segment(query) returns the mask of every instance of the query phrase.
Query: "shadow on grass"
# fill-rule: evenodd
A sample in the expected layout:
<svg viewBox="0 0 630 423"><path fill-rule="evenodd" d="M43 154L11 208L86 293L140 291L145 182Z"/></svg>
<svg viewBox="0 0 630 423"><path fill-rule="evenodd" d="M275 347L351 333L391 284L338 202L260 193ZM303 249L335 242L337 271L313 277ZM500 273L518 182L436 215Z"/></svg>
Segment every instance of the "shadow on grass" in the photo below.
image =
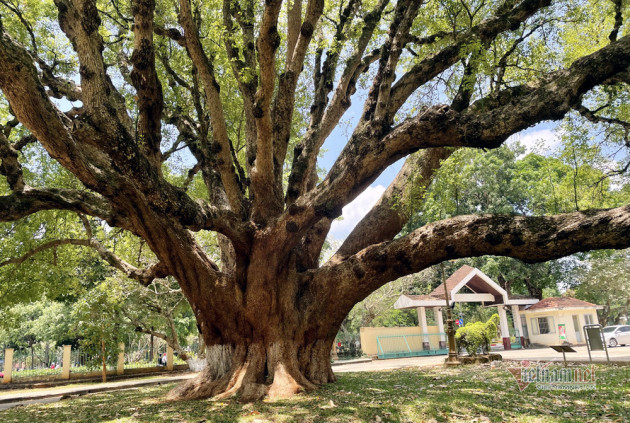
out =
<svg viewBox="0 0 630 423"><path fill-rule="evenodd" d="M33 405L0 412L0 422L104 422L108 421L131 422L232 422L240 421L307 422L364 422L475 421L535 421L564 422L589 421L630 421L627 399L630 393L630 368L597 366L597 390L577 392L537 391L533 385L521 392L504 364L496 368L482 367L470 367L454 369L427 368L368 373L349 373L340 375L337 383L325 386L314 392L285 400L241 404L236 401L194 401L166 402L163 397L174 385L159 386L90 395L46 405Z"/></svg>

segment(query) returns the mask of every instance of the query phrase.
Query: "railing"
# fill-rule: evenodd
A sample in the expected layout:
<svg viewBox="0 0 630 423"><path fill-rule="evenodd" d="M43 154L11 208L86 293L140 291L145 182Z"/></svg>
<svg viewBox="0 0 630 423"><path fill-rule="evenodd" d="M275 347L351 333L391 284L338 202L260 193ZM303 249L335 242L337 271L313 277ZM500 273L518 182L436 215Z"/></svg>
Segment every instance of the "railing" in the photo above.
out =
<svg viewBox="0 0 630 423"><path fill-rule="evenodd" d="M0 383L25 382L40 380L82 378L93 377L102 371L102 359L91 355L79 348L73 349L69 346L44 349L38 346L31 348L8 349L0 351L0 373L3 373ZM165 359L161 366L157 363L157 354L154 361L150 362L143 357L139 351L125 353L123 343L117 357L106 357L106 370L108 374L116 374L137 373L142 368L141 372L170 371L176 366L186 365L187 363L174 355L172 349L166 345L158 345L154 352Z"/></svg>
<svg viewBox="0 0 630 423"><path fill-rule="evenodd" d="M102 370L102 358L86 352L80 348L71 350L70 367L70 371L73 373L84 373L100 371ZM106 370L116 370L116 365L115 358L109 357L106 360Z"/></svg>
<svg viewBox="0 0 630 423"><path fill-rule="evenodd" d="M25 347L14 350L12 364L12 377L16 380L36 377L41 376L52 376L62 374L61 362L63 353L63 348L47 348L39 346L34 346L29 348Z"/></svg>
<svg viewBox="0 0 630 423"><path fill-rule="evenodd" d="M431 334L398 335L382 336L377 336L376 341L377 339L378 358L383 359L392 358L448 354L448 349L446 348L445 333L433 333Z"/></svg>
<svg viewBox="0 0 630 423"><path fill-rule="evenodd" d="M164 342L156 342L152 349L149 345L141 346L129 351L125 351L125 361L124 368L127 369L152 368L158 366L166 366L168 357L167 350L167 344ZM178 360L182 363L176 363L174 358L174 364L187 364L182 360Z"/></svg>

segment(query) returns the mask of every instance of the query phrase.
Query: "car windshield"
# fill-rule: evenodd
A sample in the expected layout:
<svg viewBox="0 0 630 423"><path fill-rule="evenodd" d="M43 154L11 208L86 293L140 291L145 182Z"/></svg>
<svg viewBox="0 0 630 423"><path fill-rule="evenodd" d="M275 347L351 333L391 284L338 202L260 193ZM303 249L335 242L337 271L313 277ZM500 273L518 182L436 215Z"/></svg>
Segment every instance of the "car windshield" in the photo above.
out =
<svg viewBox="0 0 630 423"><path fill-rule="evenodd" d="M603 330L604 333L609 333L614 332L617 327L613 326L614 327L605 327Z"/></svg>

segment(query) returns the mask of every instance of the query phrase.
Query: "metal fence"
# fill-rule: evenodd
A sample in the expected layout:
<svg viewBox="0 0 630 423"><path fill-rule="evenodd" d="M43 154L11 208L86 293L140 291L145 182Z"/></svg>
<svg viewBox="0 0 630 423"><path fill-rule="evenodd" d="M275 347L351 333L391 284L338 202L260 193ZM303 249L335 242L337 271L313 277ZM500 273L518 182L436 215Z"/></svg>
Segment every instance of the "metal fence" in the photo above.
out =
<svg viewBox="0 0 630 423"><path fill-rule="evenodd" d="M159 366L166 366L166 353L167 347L166 343L160 342L156 342L152 349L150 345L138 345L125 351L125 362L124 367L125 369L148 368Z"/></svg>
<svg viewBox="0 0 630 423"><path fill-rule="evenodd" d="M71 352L70 367L72 373L85 373L98 371L102 370L102 358L98 355L91 354L80 348L73 348ZM108 357L106 360L106 370L116 370L116 357Z"/></svg>
<svg viewBox="0 0 630 423"><path fill-rule="evenodd" d="M61 374L62 370L62 366L63 348L59 347L50 347L38 345L30 347L15 348L13 356L12 377L17 380L21 378L30 378L40 376L48 376Z"/></svg>
<svg viewBox="0 0 630 423"><path fill-rule="evenodd" d="M378 359L432 355L439 355L448 353L445 342L445 333L437 333L435 334L395 335L385 336L377 336Z"/></svg>

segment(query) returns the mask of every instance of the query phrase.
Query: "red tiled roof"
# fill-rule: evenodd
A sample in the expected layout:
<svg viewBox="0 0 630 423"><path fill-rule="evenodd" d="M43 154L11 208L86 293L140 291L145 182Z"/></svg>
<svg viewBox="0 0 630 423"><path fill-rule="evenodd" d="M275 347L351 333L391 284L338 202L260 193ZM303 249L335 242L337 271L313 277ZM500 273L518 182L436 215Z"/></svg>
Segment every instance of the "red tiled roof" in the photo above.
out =
<svg viewBox="0 0 630 423"><path fill-rule="evenodd" d="M585 301L570 297L550 297L542 300L530 306L527 310L532 310L552 308L580 307L596 307L596 304L590 303Z"/></svg>
<svg viewBox="0 0 630 423"><path fill-rule="evenodd" d="M450 292L471 272L476 269L468 265L464 265L450 276L446 281L446 286L449 292ZM440 298L444 298L444 288L443 284L441 284L433 290L429 295L432 296L439 296Z"/></svg>

